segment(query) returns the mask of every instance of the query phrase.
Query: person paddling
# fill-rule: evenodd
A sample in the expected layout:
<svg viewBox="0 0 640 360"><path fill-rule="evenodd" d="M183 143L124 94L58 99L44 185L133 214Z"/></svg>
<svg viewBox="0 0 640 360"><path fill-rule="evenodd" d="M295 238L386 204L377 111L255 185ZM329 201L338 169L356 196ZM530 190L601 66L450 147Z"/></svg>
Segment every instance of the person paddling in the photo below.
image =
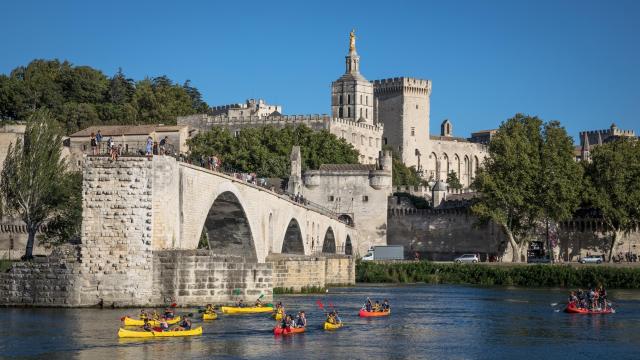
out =
<svg viewBox="0 0 640 360"><path fill-rule="evenodd" d="M149 323L148 319L145 318L144 321L143 330L149 332L153 331L153 330L150 323Z"/></svg>
<svg viewBox="0 0 640 360"><path fill-rule="evenodd" d="M164 332L169 330L169 326L165 318L161 318L163 319L160 319L160 324L159 322L160 327L160 331Z"/></svg>
<svg viewBox="0 0 640 360"><path fill-rule="evenodd" d="M181 331L190 330L192 326L192 324L188 317L186 315L181 321L178 327L173 330L176 331Z"/></svg>
<svg viewBox="0 0 640 360"><path fill-rule="evenodd" d="M390 311L390 305L388 299L384 299L382 306L382 311L383 311L387 312Z"/></svg>
<svg viewBox="0 0 640 360"><path fill-rule="evenodd" d="M365 305L364 307L367 312L371 312L372 310L372 304L370 298L367 298L366 303L365 301Z"/></svg>

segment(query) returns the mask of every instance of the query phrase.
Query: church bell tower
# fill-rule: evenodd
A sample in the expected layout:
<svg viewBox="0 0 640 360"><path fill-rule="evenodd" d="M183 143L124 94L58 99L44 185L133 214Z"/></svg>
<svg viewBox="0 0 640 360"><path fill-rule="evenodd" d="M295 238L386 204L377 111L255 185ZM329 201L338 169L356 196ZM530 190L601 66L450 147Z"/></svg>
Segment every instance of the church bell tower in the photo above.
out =
<svg viewBox="0 0 640 360"><path fill-rule="evenodd" d="M350 31L350 39L349 52L345 59L345 73L338 79L332 83L332 97L331 101L332 109L332 117L370 124L374 124L373 103L374 105L373 88L373 84L360 74L360 57L356 50L356 41L355 30Z"/></svg>

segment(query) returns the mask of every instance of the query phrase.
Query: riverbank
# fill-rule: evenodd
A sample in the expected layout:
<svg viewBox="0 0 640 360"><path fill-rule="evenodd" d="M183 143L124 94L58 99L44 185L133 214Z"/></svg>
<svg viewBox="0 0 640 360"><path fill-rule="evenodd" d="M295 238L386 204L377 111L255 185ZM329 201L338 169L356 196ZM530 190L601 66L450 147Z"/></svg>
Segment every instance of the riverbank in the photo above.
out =
<svg viewBox="0 0 640 360"><path fill-rule="evenodd" d="M640 289L640 268L622 267L616 267L601 265L575 267L570 265L535 265L523 266L519 265L455 264L424 262L390 263L358 262L356 266L356 281L362 283L410 283L496 285L528 287L548 287L585 288L593 286L602 285L608 288L633 289Z"/></svg>

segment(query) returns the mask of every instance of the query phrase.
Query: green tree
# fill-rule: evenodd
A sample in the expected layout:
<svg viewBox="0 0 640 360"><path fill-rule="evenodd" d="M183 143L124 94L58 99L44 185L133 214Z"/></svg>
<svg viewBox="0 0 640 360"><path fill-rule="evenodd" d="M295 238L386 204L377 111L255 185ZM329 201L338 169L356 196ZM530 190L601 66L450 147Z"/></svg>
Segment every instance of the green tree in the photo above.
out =
<svg viewBox="0 0 640 360"><path fill-rule="evenodd" d="M426 181L422 179L420 175L414 166L408 167L403 163L398 155L391 146L387 145L383 145L383 150L391 151L392 155L392 185L395 186L407 185L408 186L416 186L425 185Z"/></svg>
<svg viewBox="0 0 640 360"><path fill-rule="evenodd" d="M235 137L226 129L215 127L211 130L200 134L189 140L191 158L196 162L209 156L215 155L222 160L223 166L246 172L255 172L258 176L285 178L289 176L289 156L294 145L300 145L303 159L303 169L317 169L321 164L338 163L358 163L359 153L343 139L339 139L327 131L315 131L303 125L280 128L269 126L242 129Z"/></svg>
<svg viewBox="0 0 640 360"><path fill-rule="evenodd" d="M472 207L472 211L483 221L493 221L502 228L508 240L513 253L512 262L520 262L522 249L527 246L529 233L535 226L541 212L537 199L541 169L540 158L543 140L541 133L542 121L538 118L519 114L502 123L495 136L489 144L488 155L483 167L479 168L472 187L482 194Z"/></svg>
<svg viewBox="0 0 640 360"><path fill-rule="evenodd" d="M0 187L4 208L8 212L17 214L26 225L28 237L24 258L31 259L37 230L55 210L57 204L55 200L66 168L65 162L61 157L61 137L56 123L52 119L48 111L39 111L34 113L29 117L23 141L19 141L9 147L0 179Z"/></svg>
<svg viewBox="0 0 640 360"><path fill-rule="evenodd" d="M462 189L462 185L459 180L456 172L455 171L451 171L447 174L447 178L446 181L449 188L453 189L458 190Z"/></svg>
<svg viewBox="0 0 640 360"><path fill-rule="evenodd" d="M540 160L541 170L537 200L542 210L542 214L548 236L549 222L557 223L571 218L580 205L583 189L583 167L575 161L573 152L574 148L572 139L558 121L552 121L544 124L542 136L543 141ZM548 244L551 250L553 244Z"/></svg>
<svg viewBox="0 0 640 360"><path fill-rule="evenodd" d="M72 172L67 174L60 179L60 183L57 183L51 199L53 206L52 215L47 222L45 232L37 238L43 244L55 245L79 239L82 220L82 172Z"/></svg>
<svg viewBox="0 0 640 360"><path fill-rule="evenodd" d="M585 179L587 204L598 209L603 221L607 224L611 238L608 254L608 260L611 261L612 253L616 243L623 234L628 234L640 225L640 142L634 139L620 139L613 142L604 144L595 148L591 155L591 163L586 166L586 174Z"/></svg>

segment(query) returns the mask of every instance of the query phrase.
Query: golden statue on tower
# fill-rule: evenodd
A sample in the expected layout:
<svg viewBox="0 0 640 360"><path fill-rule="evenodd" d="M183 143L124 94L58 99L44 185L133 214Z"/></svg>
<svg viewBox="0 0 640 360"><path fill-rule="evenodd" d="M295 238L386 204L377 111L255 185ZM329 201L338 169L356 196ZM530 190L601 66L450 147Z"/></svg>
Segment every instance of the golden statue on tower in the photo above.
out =
<svg viewBox="0 0 640 360"><path fill-rule="evenodd" d="M352 30L349 35L350 35L350 45L349 50L351 51L355 51L356 46L355 43L356 38L355 33L355 29L352 29Z"/></svg>

